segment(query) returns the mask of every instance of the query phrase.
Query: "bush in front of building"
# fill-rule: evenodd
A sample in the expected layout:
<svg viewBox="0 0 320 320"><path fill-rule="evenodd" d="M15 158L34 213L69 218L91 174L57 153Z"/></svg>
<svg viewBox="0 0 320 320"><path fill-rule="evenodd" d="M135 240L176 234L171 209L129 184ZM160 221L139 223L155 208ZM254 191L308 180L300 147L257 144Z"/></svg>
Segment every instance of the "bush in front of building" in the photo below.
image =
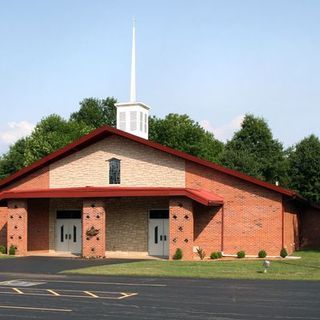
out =
<svg viewBox="0 0 320 320"><path fill-rule="evenodd" d="M260 250L258 254L258 257L261 258L265 258L267 256L267 252L264 250Z"/></svg>
<svg viewBox="0 0 320 320"><path fill-rule="evenodd" d="M203 260L205 258L206 254L204 250L202 250L204 249L200 247L198 248L197 249L197 255L199 256L200 260Z"/></svg>
<svg viewBox="0 0 320 320"><path fill-rule="evenodd" d="M179 248L177 248L175 253L172 258L175 260L181 260L183 256L182 250Z"/></svg>
<svg viewBox="0 0 320 320"><path fill-rule="evenodd" d="M237 254L237 258L245 258L245 251L238 251Z"/></svg>
<svg viewBox="0 0 320 320"><path fill-rule="evenodd" d="M218 259L222 258L222 253L220 252L212 252L210 256L211 259Z"/></svg>
<svg viewBox="0 0 320 320"><path fill-rule="evenodd" d="M282 248L280 252L280 256L283 258L286 258L284 257L288 256L288 252L287 252L286 248Z"/></svg>
<svg viewBox="0 0 320 320"><path fill-rule="evenodd" d="M14 245L11 245L9 249L9 255L15 255L16 251L16 249Z"/></svg>
<svg viewBox="0 0 320 320"><path fill-rule="evenodd" d="M4 245L0 245L0 253L2 254L6 254L7 250L6 252L6 247Z"/></svg>

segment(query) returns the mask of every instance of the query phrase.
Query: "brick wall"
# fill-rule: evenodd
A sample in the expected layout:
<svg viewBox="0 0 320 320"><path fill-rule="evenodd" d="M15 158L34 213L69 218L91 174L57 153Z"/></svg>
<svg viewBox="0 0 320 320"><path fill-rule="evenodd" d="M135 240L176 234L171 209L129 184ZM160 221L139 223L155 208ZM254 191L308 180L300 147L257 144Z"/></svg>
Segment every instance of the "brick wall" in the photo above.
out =
<svg viewBox="0 0 320 320"><path fill-rule="evenodd" d="M304 208L301 214L300 224L301 236L301 247L306 248L320 249L320 209L312 208Z"/></svg>
<svg viewBox="0 0 320 320"><path fill-rule="evenodd" d="M293 252L297 249L299 248L299 240L298 219L299 211L297 207L291 202L285 201L284 199L284 246L287 250L289 254Z"/></svg>
<svg viewBox="0 0 320 320"><path fill-rule="evenodd" d="M98 199L89 199L83 201L83 207L82 230L82 256L87 257L105 257L106 239L105 240L106 233L107 213L106 213L104 200ZM93 235L94 234L89 235L88 232L90 230L94 230L98 233Z"/></svg>
<svg viewBox="0 0 320 320"><path fill-rule="evenodd" d="M179 187L184 187L185 183L185 171L184 160L126 139L121 137L111 136L67 157L56 162L50 166L50 188L65 187L104 186L108 186L109 164L108 160L114 157L121 160L121 186L156 186Z"/></svg>
<svg viewBox="0 0 320 320"><path fill-rule="evenodd" d="M173 198L169 200L169 259L171 259L175 253L177 248L181 248L183 255L183 260L192 260L194 256L193 251L194 229L193 204L192 200L185 198Z"/></svg>
<svg viewBox="0 0 320 320"><path fill-rule="evenodd" d="M47 251L49 250L49 199L29 199L28 202L28 251L42 250Z"/></svg>
<svg viewBox="0 0 320 320"><path fill-rule="evenodd" d="M15 246L17 255L25 255L27 252L28 217L27 200L12 200L8 202L8 212L7 235L7 244L9 249L11 245Z"/></svg>
<svg viewBox="0 0 320 320"><path fill-rule="evenodd" d="M190 162L186 162L186 187L205 189L216 193L224 197L224 253L233 254L240 250L245 250L247 254L257 255L258 251L262 249L266 250L269 255L279 255L282 245L282 198L280 194L213 170Z"/></svg>
<svg viewBox="0 0 320 320"><path fill-rule="evenodd" d="M20 190L41 189L45 189L49 188L49 167L45 167L45 168L40 169L19 180L18 181L11 184L2 189L1 190L1 191L10 190Z"/></svg>
<svg viewBox="0 0 320 320"><path fill-rule="evenodd" d="M206 255L208 258L213 251L222 251L221 245L222 217L222 207L208 207L198 204L194 204L194 246L201 247L206 253Z"/></svg>
<svg viewBox="0 0 320 320"><path fill-rule="evenodd" d="M0 245L2 245L7 246L7 214L8 210L6 206L0 206Z"/></svg>

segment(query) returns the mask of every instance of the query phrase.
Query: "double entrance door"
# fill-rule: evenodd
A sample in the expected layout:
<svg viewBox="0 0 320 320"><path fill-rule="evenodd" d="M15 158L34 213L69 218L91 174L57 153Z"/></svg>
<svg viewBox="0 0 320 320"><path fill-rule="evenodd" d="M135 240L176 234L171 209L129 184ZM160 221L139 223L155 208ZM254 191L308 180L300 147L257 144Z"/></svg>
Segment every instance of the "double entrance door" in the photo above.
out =
<svg viewBox="0 0 320 320"><path fill-rule="evenodd" d="M169 210L150 210L149 213L149 233L148 231L149 236L148 247L149 255L154 256L168 257L169 253L169 214Z"/></svg>
<svg viewBox="0 0 320 320"><path fill-rule="evenodd" d="M81 231L81 210L58 210L56 218L56 251L75 253L81 253L82 232Z"/></svg>

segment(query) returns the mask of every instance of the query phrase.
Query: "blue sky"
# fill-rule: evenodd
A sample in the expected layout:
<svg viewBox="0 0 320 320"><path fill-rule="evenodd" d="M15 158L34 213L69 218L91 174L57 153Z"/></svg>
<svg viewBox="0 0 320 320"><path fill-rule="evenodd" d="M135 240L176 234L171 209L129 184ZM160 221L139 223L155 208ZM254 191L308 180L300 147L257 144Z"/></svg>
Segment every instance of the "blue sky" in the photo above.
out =
<svg viewBox="0 0 320 320"><path fill-rule="evenodd" d="M136 16L137 36L137 98L153 107L150 113L161 117L171 112L186 113L212 131L221 139L230 139L234 130L238 129L244 114L250 112L267 120L275 136L286 146L292 145L313 132L320 137L320 0L240 1L189 0L133 1L64 0L44 1L0 0L0 99L0 152L4 152L16 138L29 132L42 117L55 113L68 117L71 112L77 110L79 101L86 97L102 97L113 96L122 102L129 100L131 33L132 16Z"/></svg>

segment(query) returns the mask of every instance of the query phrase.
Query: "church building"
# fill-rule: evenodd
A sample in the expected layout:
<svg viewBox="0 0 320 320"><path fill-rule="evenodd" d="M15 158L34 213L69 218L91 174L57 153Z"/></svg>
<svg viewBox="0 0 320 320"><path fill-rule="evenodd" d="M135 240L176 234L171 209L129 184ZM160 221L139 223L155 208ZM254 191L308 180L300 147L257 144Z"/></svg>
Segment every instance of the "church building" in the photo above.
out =
<svg viewBox="0 0 320 320"><path fill-rule="evenodd" d="M0 181L0 244L15 247L18 255L25 255L35 253L56 253L67 252L89 257L108 257L115 253L127 255L153 256L171 258L179 247L183 253L183 259L190 260L197 258L197 248L203 248L207 255L214 251L219 251L226 255L234 255L242 249L249 255L256 256L260 250L265 250L269 256L278 256L283 247L290 253L302 246L316 247L320 245L319 208L311 205L295 192L254 178L219 165L164 146L148 140L148 126L149 108L146 104L136 101L135 78L135 29L133 36L130 102L117 104L117 128L104 126L8 177Z"/></svg>

